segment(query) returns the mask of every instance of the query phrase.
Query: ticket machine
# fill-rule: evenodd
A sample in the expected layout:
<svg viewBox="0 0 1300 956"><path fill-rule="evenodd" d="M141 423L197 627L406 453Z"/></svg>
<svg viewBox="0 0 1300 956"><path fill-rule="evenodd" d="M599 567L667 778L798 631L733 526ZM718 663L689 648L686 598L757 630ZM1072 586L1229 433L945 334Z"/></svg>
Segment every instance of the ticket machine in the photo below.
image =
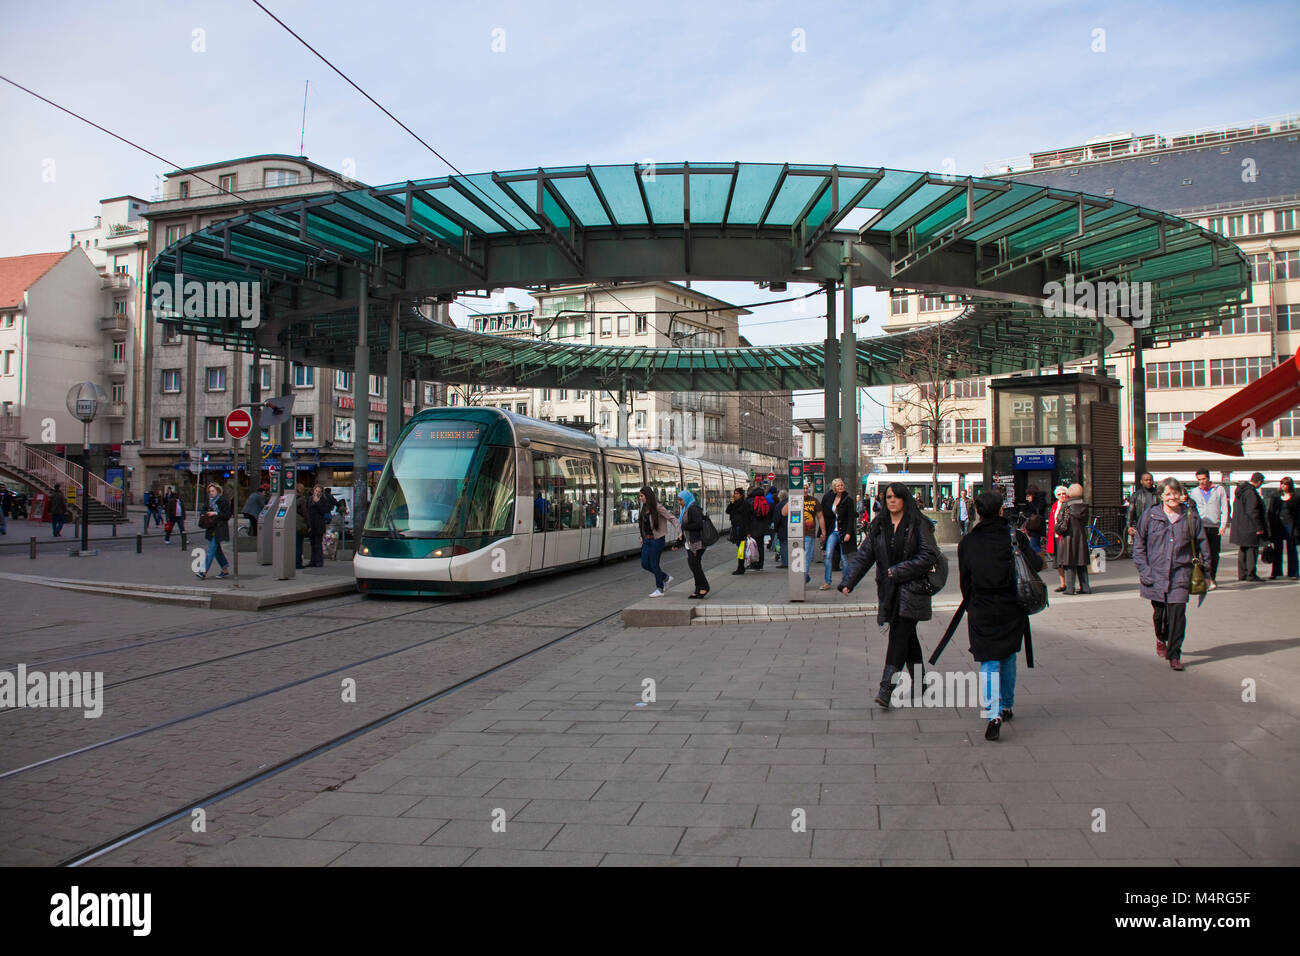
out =
<svg viewBox="0 0 1300 956"><path fill-rule="evenodd" d="M295 577L298 553L296 499L292 462L283 472L282 489L273 513L272 523L273 527L272 558L273 575L276 580L287 580Z"/></svg>
<svg viewBox="0 0 1300 956"><path fill-rule="evenodd" d="M280 493L280 471L273 467L270 471L270 487L265 504L258 516L257 552L258 564L264 566L273 564L272 556L274 536L273 519Z"/></svg>
<svg viewBox="0 0 1300 956"><path fill-rule="evenodd" d="M794 602L801 602L805 600L805 574L809 557L805 552L804 545L805 541L803 517L803 507L805 491L802 487L792 487L788 495L787 516L786 559L788 567L789 601Z"/></svg>

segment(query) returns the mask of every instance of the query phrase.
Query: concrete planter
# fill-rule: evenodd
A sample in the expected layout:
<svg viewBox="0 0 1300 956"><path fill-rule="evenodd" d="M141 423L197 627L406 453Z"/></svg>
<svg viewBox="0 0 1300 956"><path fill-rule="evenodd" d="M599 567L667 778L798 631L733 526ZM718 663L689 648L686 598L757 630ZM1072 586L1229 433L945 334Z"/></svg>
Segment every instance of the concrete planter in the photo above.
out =
<svg viewBox="0 0 1300 956"><path fill-rule="evenodd" d="M923 510L923 514L935 523L935 536L938 543L943 544L956 544L960 539L959 527L952 517L952 511L945 511Z"/></svg>

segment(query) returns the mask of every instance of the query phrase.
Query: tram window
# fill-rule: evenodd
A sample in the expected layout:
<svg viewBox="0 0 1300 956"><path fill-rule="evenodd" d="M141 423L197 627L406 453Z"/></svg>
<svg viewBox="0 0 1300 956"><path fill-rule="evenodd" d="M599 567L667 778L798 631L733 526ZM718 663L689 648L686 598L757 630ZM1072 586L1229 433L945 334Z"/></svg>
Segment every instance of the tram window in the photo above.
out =
<svg viewBox="0 0 1300 956"><path fill-rule="evenodd" d="M484 457L468 506L465 524L465 536L502 534L510 532L514 510L515 488L513 449L505 447L491 447Z"/></svg>
<svg viewBox="0 0 1300 956"><path fill-rule="evenodd" d="M570 529L596 526L596 517L598 513L598 488L594 459L588 456L565 455L561 460L566 479L559 517L561 528Z"/></svg>
<svg viewBox="0 0 1300 956"><path fill-rule="evenodd" d="M560 510L564 496L565 478L559 454L534 451L533 456L534 490L534 528L538 531L552 531L559 530Z"/></svg>
<svg viewBox="0 0 1300 956"><path fill-rule="evenodd" d="M637 503L636 495L641 485L641 467L639 462L620 459L611 454L607 456L608 480L607 494L610 501L612 525L625 525L633 523L632 513Z"/></svg>

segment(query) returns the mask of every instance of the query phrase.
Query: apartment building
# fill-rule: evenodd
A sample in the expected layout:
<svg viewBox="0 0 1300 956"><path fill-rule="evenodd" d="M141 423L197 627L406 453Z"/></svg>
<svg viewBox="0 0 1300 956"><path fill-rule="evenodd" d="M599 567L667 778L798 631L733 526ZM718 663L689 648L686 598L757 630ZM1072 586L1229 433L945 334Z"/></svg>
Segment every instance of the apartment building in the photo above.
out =
<svg viewBox="0 0 1300 956"><path fill-rule="evenodd" d="M567 287L536 293L536 307L522 310L511 302L506 312L470 316L468 329L482 333L566 343L647 348L717 348L749 345L739 333L738 319L749 311L671 281ZM631 444L718 462L760 473L783 472L791 448L792 397L790 392L744 393L632 391L628 397L626 436ZM449 402L494 405L523 414L578 426L613 441L619 436L617 397L607 392L573 388L481 388L470 385L451 389Z"/></svg>
<svg viewBox="0 0 1300 956"><path fill-rule="evenodd" d="M174 326L153 317L141 324L138 398L133 426L140 441L136 495L156 483L176 480L176 465L187 459L189 449L200 449L214 469L232 462L232 444L224 429L224 417L237 404L249 401L254 362L252 353L231 351L181 335ZM301 157L266 154L208 164L165 174L160 194L141 213L148 226L147 261L185 235L220 221L307 195L358 188L365 185ZM295 364L285 369L278 356L260 353L258 364L261 396L278 395L286 383L294 399L291 448L302 470L312 471L328 484L351 484L353 441L366 440L375 470L384 459L387 386L384 375L370 375L370 406L358 430L352 396L352 373ZM280 435L262 430L259 443L264 454L279 453ZM407 385L408 413L413 386Z"/></svg>
<svg viewBox="0 0 1300 956"><path fill-rule="evenodd" d="M1148 470L1159 475L1191 479L1197 467L1206 466L1217 480L1235 481L1261 470L1273 486L1281 475L1300 472L1300 407L1245 439L1243 459L1183 448L1182 426L1296 353L1300 335L1300 117L1292 117L1166 136L1125 134L1095 138L1080 146L1046 151L984 169L986 175L1102 196L1169 212L1232 239L1246 255L1252 270L1251 300L1237 319L1206 335L1143 351L1146 404L1145 422L1134 423L1131 393L1134 364L1133 348L1106 354L1104 369L1122 385L1120 424L1126 482L1132 482L1135 425L1146 428ZM940 472L979 476L984 448L991 443L992 397L985 378L950 382L951 410L935 437L907 404L908 386L897 386L890 392L890 450L876 459L889 471L929 471L933 440L940 442ZM957 316L965 306L956 298L894 290L886 332ZM1096 367L1096 356L1066 368Z"/></svg>

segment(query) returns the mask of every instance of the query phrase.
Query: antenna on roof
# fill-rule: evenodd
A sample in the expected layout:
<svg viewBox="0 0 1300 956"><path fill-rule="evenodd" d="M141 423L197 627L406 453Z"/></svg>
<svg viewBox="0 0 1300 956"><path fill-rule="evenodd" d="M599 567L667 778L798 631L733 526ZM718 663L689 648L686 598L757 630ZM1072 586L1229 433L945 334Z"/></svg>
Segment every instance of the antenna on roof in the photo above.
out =
<svg viewBox="0 0 1300 956"><path fill-rule="evenodd" d="M309 80L306 80L304 88L304 98L302 116L302 123L300 135L299 158L304 157L303 144L305 137L305 125Z"/></svg>

